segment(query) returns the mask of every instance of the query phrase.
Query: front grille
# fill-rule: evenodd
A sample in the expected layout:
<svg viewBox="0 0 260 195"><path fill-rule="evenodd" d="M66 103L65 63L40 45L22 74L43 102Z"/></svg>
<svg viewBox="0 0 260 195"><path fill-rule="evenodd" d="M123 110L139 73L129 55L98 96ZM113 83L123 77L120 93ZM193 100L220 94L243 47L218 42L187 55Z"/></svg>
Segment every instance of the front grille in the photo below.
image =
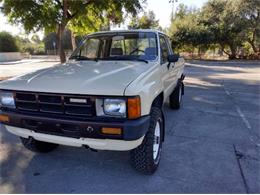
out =
<svg viewBox="0 0 260 195"><path fill-rule="evenodd" d="M95 115L95 99L92 97L81 95L74 95L52 94L41 93L25 92L15 92L15 98L16 108L21 111L29 111L42 113L46 113L62 115L78 116L91 117Z"/></svg>

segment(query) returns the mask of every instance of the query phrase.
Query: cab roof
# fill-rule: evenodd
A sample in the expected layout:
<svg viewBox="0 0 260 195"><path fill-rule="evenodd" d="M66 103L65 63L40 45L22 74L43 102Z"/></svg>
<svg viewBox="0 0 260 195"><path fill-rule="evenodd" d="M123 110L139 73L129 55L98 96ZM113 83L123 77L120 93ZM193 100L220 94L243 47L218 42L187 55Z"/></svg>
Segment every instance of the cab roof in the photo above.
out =
<svg viewBox="0 0 260 195"><path fill-rule="evenodd" d="M117 33L132 32L152 32L158 34L158 33L163 34L167 36L165 33L158 30L152 29L132 29L130 30L117 30L103 31L99 31L94 33L88 34L91 35L101 34L112 33Z"/></svg>

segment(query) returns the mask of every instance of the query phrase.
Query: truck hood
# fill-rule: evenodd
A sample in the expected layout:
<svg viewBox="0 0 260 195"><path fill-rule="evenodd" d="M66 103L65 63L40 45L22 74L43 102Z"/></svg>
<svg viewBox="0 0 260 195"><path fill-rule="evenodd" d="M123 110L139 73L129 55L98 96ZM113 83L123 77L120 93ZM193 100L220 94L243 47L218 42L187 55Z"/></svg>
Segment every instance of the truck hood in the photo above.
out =
<svg viewBox="0 0 260 195"><path fill-rule="evenodd" d="M136 78L142 73L151 67L151 63L127 61L99 61L97 62L93 61L71 61L64 64L54 66L54 67L43 69L18 77L7 80L0 83L0 89L16 90L41 92L62 93L80 94L101 95L123 95L124 91L128 84Z"/></svg>

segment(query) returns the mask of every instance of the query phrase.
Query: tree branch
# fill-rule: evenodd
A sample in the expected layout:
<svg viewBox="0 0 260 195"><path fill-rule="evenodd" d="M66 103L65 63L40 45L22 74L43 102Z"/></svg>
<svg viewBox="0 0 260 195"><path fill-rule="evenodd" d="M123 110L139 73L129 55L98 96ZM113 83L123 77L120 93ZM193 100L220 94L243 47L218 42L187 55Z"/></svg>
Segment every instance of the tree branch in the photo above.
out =
<svg viewBox="0 0 260 195"><path fill-rule="evenodd" d="M83 3L83 8L85 8L85 6L90 4L94 2L96 0L85 0ZM68 18L71 19L78 15L80 12L81 11L76 11L76 12L72 14L70 13L68 14Z"/></svg>
<svg viewBox="0 0 260 195"><path fill-rule="evenodd" d="M221 49L226 55L230 56L230 52L229 54L227 51L226 52L223 45L221 44L220 43Z"/></svg>

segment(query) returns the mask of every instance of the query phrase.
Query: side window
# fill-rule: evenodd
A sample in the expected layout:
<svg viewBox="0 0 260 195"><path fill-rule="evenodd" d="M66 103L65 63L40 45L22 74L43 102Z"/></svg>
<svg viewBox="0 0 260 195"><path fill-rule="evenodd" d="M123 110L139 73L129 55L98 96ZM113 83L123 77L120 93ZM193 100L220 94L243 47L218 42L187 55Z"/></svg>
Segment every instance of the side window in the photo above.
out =
<svg viewBox="0 0 260 195"><path fill-rule="evenodd" d="M81 55L89 58L96 58L98 54L99 44L100 40L99 42L99 39L89 39L85 45L85 47L81 49Z"/></svg>
<svg viewBox="0 0 260 195"><path fill-rule="evenodd" d="M168 45L165 39L161 34L159 38L160 39L160 43L161 57L161 62L163 63L167 62L167 60L169 53Z"/></svg>
<svg viewBox="0 0 260 195"><path fill-rule="evenodd" d="M168 37L166 38L169 48L170 55L171 54L173 54L172 44L169 38Z"/></svg>

